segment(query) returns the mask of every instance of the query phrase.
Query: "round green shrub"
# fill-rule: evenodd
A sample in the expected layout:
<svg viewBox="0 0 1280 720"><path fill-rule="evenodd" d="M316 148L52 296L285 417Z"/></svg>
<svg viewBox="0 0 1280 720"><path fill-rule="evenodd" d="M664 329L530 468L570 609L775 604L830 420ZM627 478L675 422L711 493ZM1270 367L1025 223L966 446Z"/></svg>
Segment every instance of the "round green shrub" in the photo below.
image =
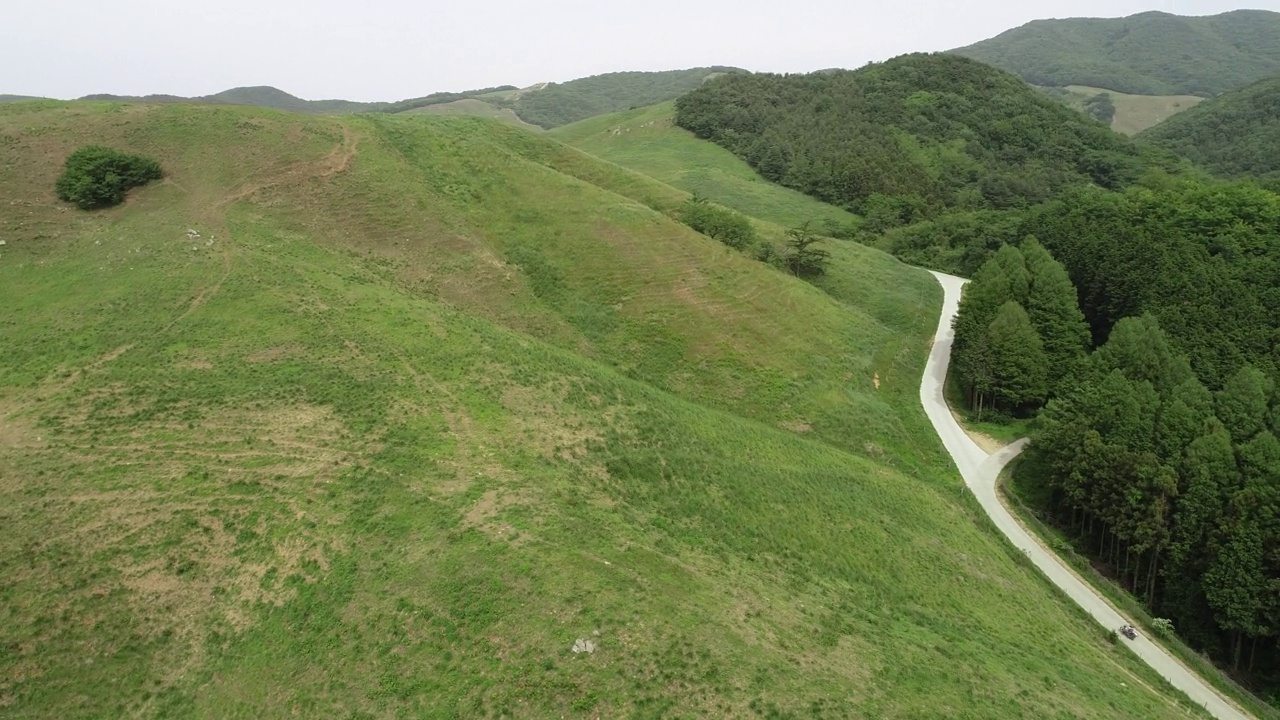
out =
<svg viewBox="0 0 1280 720"><path fill-rule="evenodd" d="M55 187L58 198L86 210L120 204L129 189L162 177L163 173L158 162L145 156L128 154L100 146L86 146L77 150L68 157L63 172L56 182Z"/></svg>

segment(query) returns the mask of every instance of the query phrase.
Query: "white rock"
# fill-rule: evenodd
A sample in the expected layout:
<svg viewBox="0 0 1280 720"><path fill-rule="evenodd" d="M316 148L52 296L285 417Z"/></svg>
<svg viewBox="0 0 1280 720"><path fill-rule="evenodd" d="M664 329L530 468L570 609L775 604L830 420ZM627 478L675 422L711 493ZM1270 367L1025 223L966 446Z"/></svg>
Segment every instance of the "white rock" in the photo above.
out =
<svg viewBox="0 0 1280 720"><path fill-rule="evenodd" d="M588 639L578 638L573 645L571 649L574 654L584 653L593 654L596 650L596 643L592 640Z"/></svg>

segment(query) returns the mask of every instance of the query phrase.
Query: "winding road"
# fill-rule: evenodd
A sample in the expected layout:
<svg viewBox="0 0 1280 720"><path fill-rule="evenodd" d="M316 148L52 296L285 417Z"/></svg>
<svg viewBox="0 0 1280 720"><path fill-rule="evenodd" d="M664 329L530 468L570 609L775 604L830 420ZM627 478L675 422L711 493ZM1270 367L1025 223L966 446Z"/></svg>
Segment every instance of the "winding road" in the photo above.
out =
<svg viewBox="0 0 1280 720"><path fill-rule="evenodd" d="M1023 439L991 455L982 450L962 429L946 403L943 392L953 338L953 324L965 279L933 272L944 291L944 301L937 331L921 384L921 401L927 414L969 488L992 521L1014 546L1023 551L1042 573L1105 628L1112 629L1132 623L1025 529L999 500L996 482L1002 468L1021 452L1027 441ZM1122 640L1133 652L1176 688L1220 720L1252 720L1252 716L1239 709L1157 644L1140 634L1134 641Z"/></svg>

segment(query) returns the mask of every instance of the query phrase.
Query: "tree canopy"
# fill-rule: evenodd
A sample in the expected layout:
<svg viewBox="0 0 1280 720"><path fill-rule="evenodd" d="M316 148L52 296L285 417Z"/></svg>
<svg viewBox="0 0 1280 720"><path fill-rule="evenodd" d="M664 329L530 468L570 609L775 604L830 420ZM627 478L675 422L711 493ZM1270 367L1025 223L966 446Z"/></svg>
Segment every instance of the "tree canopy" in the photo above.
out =
<svg viewBox="0 0 1280 720"><path fill-rule="evenodd" d="M1124 187L1136 179L1147 164L1134 144L1100 124L1043 96L1012 75L960 56L916 53L853 71L829 71L805 75L737 74L716 78L677 100L677 124L736 153L768 179L864 215L882 230L934 216L947 209L997 209L1029 206L1049 199L1068 186L1096 183L1108 187Z"/></svg>

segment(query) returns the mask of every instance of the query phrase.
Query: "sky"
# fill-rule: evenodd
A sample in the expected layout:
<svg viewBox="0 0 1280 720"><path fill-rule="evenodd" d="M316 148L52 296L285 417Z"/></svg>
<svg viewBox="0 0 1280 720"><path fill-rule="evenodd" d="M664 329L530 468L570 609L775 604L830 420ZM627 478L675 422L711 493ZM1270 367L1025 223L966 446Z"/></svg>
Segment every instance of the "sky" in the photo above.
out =
<svg viewBox="0 0 1280 720"><path fill-rule="evenodd" d="M499 85L521 86L625 70L663 70L727 64L755 71L802 72L835 67L853 68L908 52L944 50L967 45L1041 17L1119 17L1153 9L1183 15L1207 15L1245 7L1280 11L1280 0L1253 0L1249 5L1213 0L970 0L769 0L565 0L460 2L447 0L7 0L0 18L0 92L68 99L92 93L204 95L239 86L271 85L307 99L392 100Z"/></svg>

